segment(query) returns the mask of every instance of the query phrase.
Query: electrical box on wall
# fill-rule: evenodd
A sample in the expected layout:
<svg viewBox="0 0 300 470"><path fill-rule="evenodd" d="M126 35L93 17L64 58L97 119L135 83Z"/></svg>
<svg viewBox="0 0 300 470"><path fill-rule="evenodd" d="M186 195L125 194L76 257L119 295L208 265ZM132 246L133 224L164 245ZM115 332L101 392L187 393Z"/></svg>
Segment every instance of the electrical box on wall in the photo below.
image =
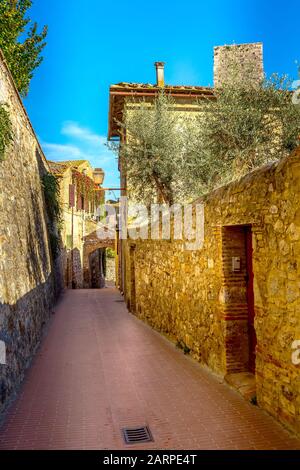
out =
<svg viewBox="0 0 300 470"><path fill-rule="evenodd" d="M232 271L235 272L239 272L241 269L241 258L239 257L232 257Z"/></svg>

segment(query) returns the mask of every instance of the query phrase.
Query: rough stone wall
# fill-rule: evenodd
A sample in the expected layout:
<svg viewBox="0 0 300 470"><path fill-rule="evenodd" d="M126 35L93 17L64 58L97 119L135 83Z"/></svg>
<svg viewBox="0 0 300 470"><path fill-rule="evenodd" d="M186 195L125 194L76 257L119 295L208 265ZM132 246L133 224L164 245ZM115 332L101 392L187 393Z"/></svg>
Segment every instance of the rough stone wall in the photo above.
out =
<svg viewBox="0 0 300 470"><path fill-rule="evenodd" d="M0 163L0 340L4 341L6 346L6 364L0 365L0 412L3 410L21 382L25 370L33 356L41 337L43 327L47 321L54 298L54 286L48 238L45 206L40 176L48 170L47 164L6 65L0 54L0 101L7 103L13 127L14 141L6 153L5 160Z"/></svg>
<svg viewBox="0 0 300 470"><path fill-rule="evenodd" d="M105 277L107 281L110 281L115 282L116 280L116 261L114 257L106 257L106 275Z"/></svg>
<svg viewBox="0 0 300 470"><path fill-rule="evenodd" d="M64 271L65 287L72 288L72 280L75 287L79 288L83 287L83 247L84 225L84 215L83 211L77 211L75 206L72 213L72 208L69 207L69 187L72 183L72 170L70 167L60 179L60 194L62 210L62 217L63 223L62 225L61 236L63 247L63 267ZM73 266L73 274L72 276L71 269L72 264Z"/></svg>
<svg viewBox="0 0 300 470"><path fill-rule="evenodd" d="M78 210L75 202L75 208L70 207L69 202L69 188L74 182L72 176L72 169L70 166L59 179L60 183L60 194L62 210L62 224L61 237L63 248L62 264L63 266L65 287L70 288L89 288L91 285L91 278L89 257L92 251L102 247L114 245L113 240L108 243L98 238L97 233L98 226L96 221L91 217L95 215L91 211L93 207L89 203L89 210ZM93 169L86 160L79 168L79 170L85 169L88 177L93 178ZM77 194L74 198L76 202ZM104 201L104 192L103 194L103 203Z"/></svg>
<svg viewBox="0 0 300 470"><path fill-rule="evenodd" d="M90 276L90 288L101 288L105 287L105 248L100 248L96 250L89 254Z"/></svg>
<svg viewBox="0 0 300 470"><path fill-rule="evenodd" d="M256 371L257 397L259 405L294 430L300 433L300 366L292 363L292 341L300 339L300 148L294 153L277 164L269 165L253 172L239 181L217 190L202 200L205 205L205 236L204 247L197 251L186 251L181 241L169 241L141 240L124 242L126 278L126 301L131 310L155 328L191 350L191 354L201 362L223 376L235 370L240 371L247 366L247 313L245 307L247 301L244 286L240 284L235 288L233 283L228 282L228 257L241 256L242 267L244 262L238 245L235 254L230 243L226 245L226 231L229 226L251 226L253 250L255 329L257 338L256 357Z"/></svg>
<svg viewBox="0 0 300 470"><path fill-rule="evenodd" d="M250 80L254 83L262 81L263 75L263 48L262 43L246 43L248 44L218 46L214 48L214 86L217 88L221 86L231 78L231 75L234 71L234 76L235 80L243 81L244 80L248 81Z"/></svg>

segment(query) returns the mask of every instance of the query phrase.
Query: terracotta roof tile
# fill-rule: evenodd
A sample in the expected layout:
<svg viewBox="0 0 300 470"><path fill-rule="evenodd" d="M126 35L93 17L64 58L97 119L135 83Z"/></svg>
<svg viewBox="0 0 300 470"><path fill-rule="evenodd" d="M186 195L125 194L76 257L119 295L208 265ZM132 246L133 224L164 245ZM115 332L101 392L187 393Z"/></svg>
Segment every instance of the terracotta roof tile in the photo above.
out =
<svg viewBox="0 0 300 470"><path fill-rule="evenodd" d="M128 89L148 89L157 90L161 88L155 84L133 83L123 82L119 82L121 83L111 85L111 89L125 88ZM193 91L191 90L200 91L208 91L213 92L213 88L204 86L174 85L165 85L164 89L167 90L182 90Z"/></svg>
<svg viewBox="0 0 300 470"><path fill-rule="evenodd" d="M76 169L83 163L87 161L88 160L73 160L61 161L57 162L51 161L48 160L49 167L51 172L55 174L61 174L69 168L71 167L75 169Z"/></svg>
<svg viewBox="0 0 300 470"><path fill-rule="evenodd" d="M126 98L129 97L137 98L142 97L149 97L150 99L156 95L162 88L154 84L119 82L121 83L110 85L110 92L109 115L109 125L108 138L119 137L119 126L118 121L122 121L124 104ZM188 101L192 102L193 100L200 99L214 99L215 97L214 88L205 86L171 85L166 85L163 89L165 92L170 94L176 99Z"/></svg>

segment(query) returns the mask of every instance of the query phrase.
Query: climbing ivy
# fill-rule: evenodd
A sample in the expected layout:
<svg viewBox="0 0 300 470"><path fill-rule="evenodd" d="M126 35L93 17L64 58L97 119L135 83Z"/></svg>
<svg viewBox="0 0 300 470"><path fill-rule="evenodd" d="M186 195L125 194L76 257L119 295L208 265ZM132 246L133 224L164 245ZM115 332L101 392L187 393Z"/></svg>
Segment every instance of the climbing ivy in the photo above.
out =
<svg viewBox="0 0 300 470"><path fill-rule="evenodd" d="M75 179L77 193L80 194L89 200L92 200L94 193L95 186L93 181L89 177L84 174L74 170L73 175Z"/></svg>
<svg viewBox="0 0 300 470"><path fill-rule="evenodd" d="M4 160L5 150L7 146L12 140L12 128L11 123L8 112L5 108L5 105L1 104L0 105L0 161Z"/></svg>
<svg viewBox="0 0 300 470"><path fill-rule="evenodd" d="M42 178L42 183L44 191L45 200L47 213L48 217L48 224L50 245L52 254L54 259L58 256L60 249L60 232L62 221L62 215L60 203L60 188L59 183L57 179L54 175L50 173L45 173Z"/></svg>
<svg viewBox="0 0 300 470"><path fill-rule="evenodd" d="M102 195L100 191L96 191L97 188L93 180L86 175L77 171L73 171L73 176L75 181L77 194L80 194L90 202L94 202L97 207L100 204Z"/></svg>
<svg viewBox="0 0 300 470"><path fill-rule="evenodd" d="M109 258L115 258L116 254L115 255L115 250L114 250L111 248L107 248L106 251L106 257Z"/></svg>

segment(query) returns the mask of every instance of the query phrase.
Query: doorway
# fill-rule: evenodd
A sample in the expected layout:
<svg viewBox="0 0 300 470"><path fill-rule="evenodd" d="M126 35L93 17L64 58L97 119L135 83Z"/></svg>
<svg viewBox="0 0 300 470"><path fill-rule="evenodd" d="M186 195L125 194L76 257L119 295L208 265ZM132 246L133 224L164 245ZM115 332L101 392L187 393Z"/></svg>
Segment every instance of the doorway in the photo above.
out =
<svg viewBox="0 0 300 470"><path fill-rule="evenodd" d="M256 336L254 323L255 315L254 303L253 272L253 265L252 258L253 254L252 239L252 227L249 225L240 225L236 226L226 226L222 228L222 242L223 272L224 278L223 285L224 293L223 297L224 307L224 314L226 337L226 369L227 373L250 372L255 375L255 360Z"/></svg>
<svg viewBox="0 0 300 470"><path fill-rule="evenodd" d="M254 297L254 287L253 283L254 279L253 268L253 257L252 234L252 230L251 226L245 226L245 236L246 258L246 266L247 274L246 274L248 315L248 330L249 352L249 371L255 374L255 369L256 349L257 341L255 328L254 323L255 318Z"/></svg>
<svg viewBox="0 0 300 470"><path fill-rule="evenodd" d="M99 248L90 253L89 258L89 268L90 288L94 289L101 288L105 288L105 272L106 268L105 263L105 248Z"/></svg>

